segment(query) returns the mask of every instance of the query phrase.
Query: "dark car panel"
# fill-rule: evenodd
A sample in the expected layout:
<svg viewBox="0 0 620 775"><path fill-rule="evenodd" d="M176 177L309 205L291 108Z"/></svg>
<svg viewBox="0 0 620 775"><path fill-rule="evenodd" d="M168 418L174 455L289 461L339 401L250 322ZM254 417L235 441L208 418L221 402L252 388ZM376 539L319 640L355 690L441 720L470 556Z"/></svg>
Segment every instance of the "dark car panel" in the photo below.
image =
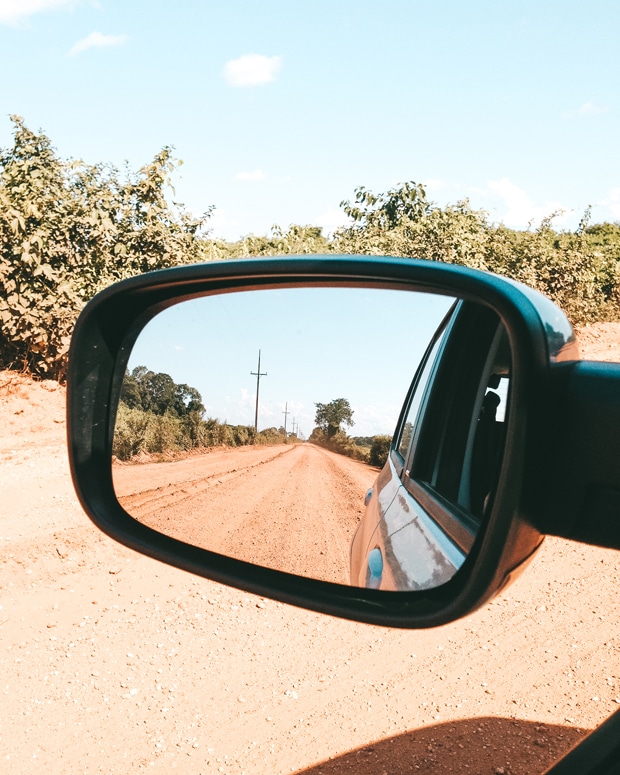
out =
<svg viewBox="0 0 620 775"><path fill-rule="evenodd" d="M467 555L453 542L437 523L407 491L401 484L396 495L385 512L371 539L369 552L381 553L381 574L371 573L367 576L366 585L385 590L419 590L437 587L450 580L463 563Z"/></svg>
<svg viewBox="0 0 620 775"><path fill-rule="evenodd" d="M374 588L406 591L433 588L445 583L457 572L472 549L486 511L490 509L501 464L506 436L511 367L510 347L505 329L493 309L470 302L459 301L453 307L434 336L412 382L394 437L390 457L375 487L351 551L351 582ZM367 535L376 524L370 541Z"/></svg>

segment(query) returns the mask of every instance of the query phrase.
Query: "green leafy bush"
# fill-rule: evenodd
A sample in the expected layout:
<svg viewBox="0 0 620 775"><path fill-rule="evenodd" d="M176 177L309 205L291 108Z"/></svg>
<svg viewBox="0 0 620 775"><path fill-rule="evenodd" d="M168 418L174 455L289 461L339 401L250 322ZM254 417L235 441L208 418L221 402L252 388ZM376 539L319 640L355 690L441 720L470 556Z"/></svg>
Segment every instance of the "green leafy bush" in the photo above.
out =
<svg viewBox="0 0 620 775"><path fill-rule="evenodd" d="M0 367L21 368L41 377L62 379L66 371L68 346L75 319L84 303L99 290L113 282L143 272L198 260L202 257L199 235L208 213L201 218L192 218L180 207L171 207L164 198L174 166L169 148L164 148L151 163L123 179L113 167L60 160L45 134L32 132L19 116L11 116L14 127L14 146L9 149L0 149Z"/></svg>
<svg viewBox="0 0 620 775"><path fill-rule="evenodd" d="M330 435L322 428L317 426L313 430L308 440L310 442L342 455L364 462L368 462L370 449L366 446L362 446L356 443L356 439L350 437L341 429L335 431Z"/></svg>
<svg viewBox="0 0 620 775"><path fill-rule="evenodd" d="M332 250L329 240L323 235L320 227L307 225L303 226L293 224L287 230L283 230L277 225L272 226L270 236L257 236L250 234L235 242L227 242L223 240L211 240L205 239L202 243L203 259L207 260L284 255L299 255L328 253Z"/></svg>
<svg viewBox="0 0 620 775"><path fill-rule="evenodd" d="M574 324L578 325L599 320L614 320L620 318L620 224L589 224L591 213L587 210L576 232L559 232L552 227L557 213L552 213L535 228L516 230L490 222L486 212L472 209L467 200L441 208L428 200L423 186L409 182L378 196L363 188L356 189L354 202L344 201L342 207L352 220L351 225L336 232L331 246L336 252L382 255L395 255L451 263L495 272L520 281L539 290L561 306Z"/></svg>
<svg viewBox="0 0 620 775"><path fill-rule="evenodd" d="M392 436L386 435L377 435L373 437L368 460L369 464L378 467L383 467L387 460L392 439Z"/></svg>
<svg viewBox="0 0 620 775"><path fill-rule="evenodd" d="M113 443L113 455L120 460L126 461L137 455L142 451L146 451L147 444L146 442L151 415L139 409L131 409L121 402L118 408Z"/></svg>
<svg viewBox="0 0 620 775"><path fill-rule="evenodd" d="M60 159L45 134L29 130L20 116L13 116L14 146L0 150L0 368L17 368L45 378L64 379L70 336L77 316L84 303L98 291L116 281L143 272L196 261L253 256L327 253L382 254L448 262L495 272L523 282L545 293L563 308L574 324L620 318L620 224L591 224L589 209L576 232L564 232L553 229L554 212L536 227L518 231L490 221L487 213L472 208L467 199L441 208L429 200L423 185L410 181L378 195L362 187L355 190L354 200L340 203L351 224L327 238L319 227L292 225L285 230L275 225L268 236L247 236L235 242L209 239L203 230L212 208L196 219L165 197L176 165L167 146L137 172L121 175L113 166ZM189 434L209 433L196 422ZM231 440L236 433L217 431Z"/></svg>
<svg viewBox="0 0 620 775"><path fill-rule="evenodd" d="M284 432L283 428L278 429L274 427L270 427L261 431L256 435L254 443L258 444L267 445L283 444L287 442L287 437Z"/></svg>
<svg viewBox="0 0 620 775"><path fill-rule="evenodd" d="M268 429L257 435L253 427L223 423L213 418L203 419L204 409L201 395L198 390L188 385L175 383L170 375L153 371L144 366L138 366L126 373L121 390L113 443L113 453L119 460L127 461L143 453L152 454L176 453L195 449L223 446L234 447L256 443L287 443L283 429Z"/></svg>

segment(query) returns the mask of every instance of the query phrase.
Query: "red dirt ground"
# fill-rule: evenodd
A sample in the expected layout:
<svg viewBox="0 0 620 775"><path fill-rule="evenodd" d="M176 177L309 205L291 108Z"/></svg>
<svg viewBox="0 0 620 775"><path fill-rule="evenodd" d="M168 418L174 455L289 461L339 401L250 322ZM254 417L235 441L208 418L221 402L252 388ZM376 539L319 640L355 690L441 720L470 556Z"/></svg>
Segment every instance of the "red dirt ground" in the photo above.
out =
<svg viewBox="0 0 620 775"><path fill-rule="evenodd" d="M168 772L199 773L477 773L487 775L531 775L541 771L620 706L620 554L549 538L528 570L500 597L469 618L431 631L396 631L334 619L266 600L179 572L118 546L91 526L77 502L68 475L64 437L64 390L53 383L36 383L6 372L0 374L0 481L3 485L0 524L0 771L7 774ZM604 324L582 331L583 356L620 361L620 324Z"/></svg>

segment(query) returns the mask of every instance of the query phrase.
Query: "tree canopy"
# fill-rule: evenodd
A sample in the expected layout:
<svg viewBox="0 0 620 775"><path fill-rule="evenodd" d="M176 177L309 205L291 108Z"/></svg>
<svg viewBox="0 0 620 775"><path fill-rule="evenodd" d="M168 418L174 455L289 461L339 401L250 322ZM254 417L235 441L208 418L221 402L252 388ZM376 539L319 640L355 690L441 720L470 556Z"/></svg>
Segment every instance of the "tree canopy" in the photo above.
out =
<svg viewBox="0 0 620 775"><path fill-rule="evenodd" d="M186 213L181 206L168 204L166 194L175 165L170 147L163 148L152 161L137 172L122 176L110 165L88 165L80 161L59 159L47 135L29 130L20 116L12 116L14 131L14 147L0 150L0 366L25 368L37 375L62 379L66 369L66 358L73 324L82 305L99 290L116 281L143 272L198 260L202 257L199 235L210 212L197 219Z"/></svg>
<svg viewBox="0 0 620 775"><path fill-rule="evenodd" d="M520 231L492 221L486 211L473 209L467 199L440 207L429 199L423 185L411 180L378 194L362 186L355 189L353 199L340 202L350 224L325 237L320 227L311 225L272 226L269 236L248 235L234 242L209 238L205 227L212 209L195 218L178 203L170 203L171 180L177 164L168 145L136 172L127 170L122 174L111 165L60 159L47 135L30 130L20 116L13 116L14 146L0 150L0 367L22 369L40 377L64 379L70 336L81 307L98 291L120 279L151 270L200 261L251 256L332 253L391 255L452 263L490 271L524 282L545 294L562 307L574 324L620 319L620 223L592 223L589 207L574 232L556 229L557 212Z"/></svg>
<svg viewBox="0 0 620 775"><path fill-rule="evenodd" d="M163 373L156 373L143 366L139 366L126 373L121 390L121 400L129 409L139 409L157 415L171 414L176 417L184 417L193 413L203 416L205 410L201 395L197 389L184 384L176 384L170 375Z"/></svg>
<svg viewBox="0 0 620 775"><path fill-rule="evenodd" d="M352 427L354 425L353 416L353 411L348 400L344 398L337 398L325 404L321 403L315 403L316 410L315 421L317 425L324 433L329 440L340 431L344 430L342 426Z"/></svg>

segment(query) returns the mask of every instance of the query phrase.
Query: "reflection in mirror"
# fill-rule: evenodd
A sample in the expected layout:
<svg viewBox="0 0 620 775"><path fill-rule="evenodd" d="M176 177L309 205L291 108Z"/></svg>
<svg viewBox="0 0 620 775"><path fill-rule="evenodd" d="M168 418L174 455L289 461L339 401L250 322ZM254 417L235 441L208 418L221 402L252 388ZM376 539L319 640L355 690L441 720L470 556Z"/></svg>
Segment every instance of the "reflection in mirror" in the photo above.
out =
<svg viewBox="0 0 620 775"><path fill-rule="evenodd" d="M463 564L493 503L505 446L511 378L511 353L506 330L493 310L478 304L463 301L457 304L435 337L408 397L393 446L391 462L378 479L359 530L355 534L351 554L351 575L353 583L391 591L412 591L437 587L450 580Z"/></svg>
<svg viewBox="0 0 620 775"><path fill-rule="evenodd" d="M291 573L346 584L350 583L350 546L364 512L364 497L387 458L389 443L414 374L432 336L455 300L437 295L377 289L300 288L230 293L183 302L160 313L142 330L130 355L115 426L113 472L118 501L132 517L167 535L222 554Z"/></svg>

